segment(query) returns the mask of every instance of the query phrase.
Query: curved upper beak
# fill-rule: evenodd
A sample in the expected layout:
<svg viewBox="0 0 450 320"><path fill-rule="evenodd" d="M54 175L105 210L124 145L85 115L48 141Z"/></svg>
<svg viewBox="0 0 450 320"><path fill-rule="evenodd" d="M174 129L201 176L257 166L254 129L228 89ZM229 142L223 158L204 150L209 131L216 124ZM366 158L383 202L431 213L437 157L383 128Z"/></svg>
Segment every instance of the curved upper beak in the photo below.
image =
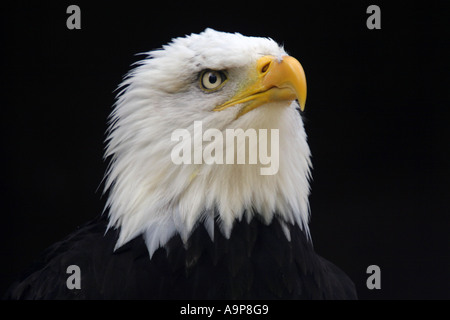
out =
<svg viewBox="0 0 450 320"><path fill-rule="evenodd" d="M305 106L307 89L306 86L306 79L304 71L300 63L294 58L290 56L283 56L280 60L273 56L263 56L256 62L256 69L250 73L248 84L232 98L223 104L214 108L213 111L221 111L227 108L238 104L245 103L239 112L237 118L250 111L266 103L280 101L291 101L297 99L303 112Z"/></svg>

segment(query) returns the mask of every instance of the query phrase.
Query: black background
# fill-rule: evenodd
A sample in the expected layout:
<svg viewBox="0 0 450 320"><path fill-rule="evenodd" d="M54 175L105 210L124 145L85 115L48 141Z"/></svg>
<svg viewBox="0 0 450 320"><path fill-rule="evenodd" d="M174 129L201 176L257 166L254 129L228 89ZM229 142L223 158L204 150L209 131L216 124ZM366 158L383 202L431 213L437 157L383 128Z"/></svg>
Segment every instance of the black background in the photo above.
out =
<svg viewBox="0 0 450 320"><path fill-rule="evenodd" d="M101 181L106 168L103 156L106 123L116 94L115 90L132 63L140 59L136 54L160 47L172 38L202 31L207 27L225 31L273 38L302 63L307 75L308 97L304 118L314 164L311 201L312 218L310 227L316 251L345 270L355 283L361 299L450 299L449 138L449 15L440 1L386 3L378 1L219 2L172 1L156 6L151 2L74 2L81 7L81 30L68 30L66 9L72 2L17 2L13 5L1 3L1 181L0 291L4 292L13 279L36 258L41 251L102 211L105 201L101 196ZM372 3L381 7L381 30L367 30L367 8ZM367 267L373 263L381 268L381 290L367 290Z"/></svg>

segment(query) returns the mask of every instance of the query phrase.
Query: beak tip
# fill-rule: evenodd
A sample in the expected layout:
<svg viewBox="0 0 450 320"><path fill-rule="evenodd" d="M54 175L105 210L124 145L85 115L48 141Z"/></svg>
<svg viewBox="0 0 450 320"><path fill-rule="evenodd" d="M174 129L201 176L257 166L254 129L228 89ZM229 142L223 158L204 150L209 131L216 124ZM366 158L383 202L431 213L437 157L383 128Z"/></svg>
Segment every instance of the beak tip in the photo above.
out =
<svg viewBox="0 0 450 320"><path fill-rule="evenodd" d="M299 105L301 111L304 112L305 108L305 102L307 101L302 101L298 99L297 101Z"/></svg>

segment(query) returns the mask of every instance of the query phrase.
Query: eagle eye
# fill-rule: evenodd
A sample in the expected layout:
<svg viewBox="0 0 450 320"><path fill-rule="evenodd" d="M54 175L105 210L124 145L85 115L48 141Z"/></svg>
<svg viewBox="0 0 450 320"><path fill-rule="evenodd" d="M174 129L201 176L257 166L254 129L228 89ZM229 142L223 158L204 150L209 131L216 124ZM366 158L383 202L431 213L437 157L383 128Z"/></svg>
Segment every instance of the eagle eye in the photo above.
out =
<svg viewBox="0 0 450 320"><path fill-rule="evenodd" d="M209 70L204 70L200 75L200 85L203 90L209 92L209 91L213 91L219 89L224 84L227 79L226 75L223 71Z"/></svg>

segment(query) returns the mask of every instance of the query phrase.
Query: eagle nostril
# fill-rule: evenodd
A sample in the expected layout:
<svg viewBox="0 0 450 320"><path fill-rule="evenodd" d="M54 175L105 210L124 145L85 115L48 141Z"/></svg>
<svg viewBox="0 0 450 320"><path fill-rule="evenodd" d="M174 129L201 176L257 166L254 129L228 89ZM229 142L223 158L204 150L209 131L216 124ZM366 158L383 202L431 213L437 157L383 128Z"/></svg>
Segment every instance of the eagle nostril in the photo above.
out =
<svg viewBox="0 0 450 320"><path fill-rule="evenodd" d="M269 61L263 65L261 69L261 73L263 74L266 73L270 66L272 62L273 61Z"/></svg>

